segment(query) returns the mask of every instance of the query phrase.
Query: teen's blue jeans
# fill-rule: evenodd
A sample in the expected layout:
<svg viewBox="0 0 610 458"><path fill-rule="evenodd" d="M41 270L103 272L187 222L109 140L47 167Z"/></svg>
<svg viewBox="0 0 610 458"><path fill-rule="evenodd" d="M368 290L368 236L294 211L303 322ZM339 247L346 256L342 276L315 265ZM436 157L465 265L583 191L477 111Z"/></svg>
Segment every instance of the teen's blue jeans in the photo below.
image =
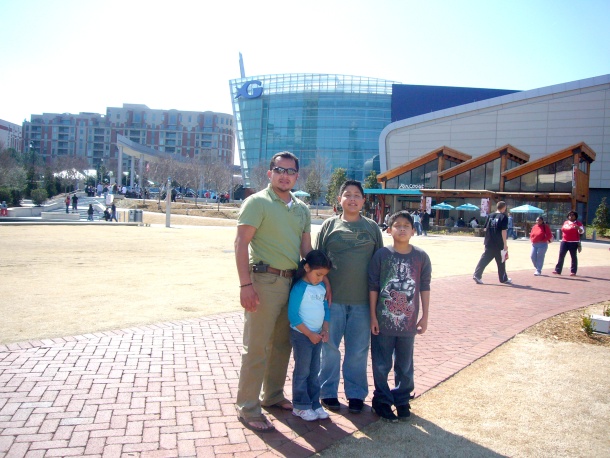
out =
<svg viewBox="0 0 610 458"><path fill-rule="evenodd" d="M385 404L399 406L409 404L410 394L414 389L414 368L413 364L414 336L395 337L397 336L377 335L371 335L371 344L372 366L375 388L372 403L374 407L380 404ZM388 382L388 377L393 365L394 371L394 388L390 389Z"/></svg>
<svg viewBox="0 0 610 458"><path fill-rule="evenodd" d="M546 252L548 248L548 242L541 242L532 244L531 257L532 262L535 268L539 272L541 272L544 262Z"/></svg>
<svg viewBox="0 0 610 458"><path fill-rule="evenodd" d="M293 407L301 410L314 409L321 407L320 400L320 386L318 374L320 367L320 355L322 343L313 344L308 337L298 331L290 329L290 338L293 350L294 365L292 389L293 393Z"/></svg>
<svg viewBox="0 0 610 458"><path fill-rule="evenodd" d="M329 341L323 344L322 349L320 379L321 387L320 398L337 398L341 364L341 354L339 348L342 339L344 338L345 355L342 367L343 373L345 394L348 399L357 399L364 400L368 394L367 365L370 336L370 310L368 305L346 305L333 302L330 308Z"/></svg>

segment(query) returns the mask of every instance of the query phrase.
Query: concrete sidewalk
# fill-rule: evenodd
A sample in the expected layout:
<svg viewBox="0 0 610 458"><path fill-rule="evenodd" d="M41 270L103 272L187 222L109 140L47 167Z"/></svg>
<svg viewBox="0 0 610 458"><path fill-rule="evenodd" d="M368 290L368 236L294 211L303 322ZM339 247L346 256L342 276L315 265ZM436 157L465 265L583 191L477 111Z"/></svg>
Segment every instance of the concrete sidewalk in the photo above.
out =
<svg viewBox="0 0 610 458"><path fill-rule="evenodd" d="M370 411L370 399L361 415L348 414L346 405L328 420L308 423L277 409L268 410L278 430L274 433L256 434L244 428L237 420L233 406L237 388L243 320L241 311L208 317L85 335L0 346L0 457L86 456L94 457L287 456L292 457L309 456L378 419ZM498 285L490 272L485 278L490 284L476 286L470 274L434 279L430 325L427 333L417 338L415 350L416 390L418 396L445 380L529 326L553 315L605 300L610 297L610 266L598 267L580 267L578 277L552 276L533 277L531 269L511 273L515 286ZM291 366L286 386L287 396L291 394ZM374 383L369 367L370 387Z"/></svg>

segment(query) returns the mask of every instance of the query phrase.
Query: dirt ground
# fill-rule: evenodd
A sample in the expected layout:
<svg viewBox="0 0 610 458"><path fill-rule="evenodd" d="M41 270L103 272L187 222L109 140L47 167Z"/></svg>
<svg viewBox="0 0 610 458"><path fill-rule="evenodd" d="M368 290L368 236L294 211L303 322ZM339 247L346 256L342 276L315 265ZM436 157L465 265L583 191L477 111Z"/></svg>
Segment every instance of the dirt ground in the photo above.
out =
<svg viewBox="0 0 610 458"><path fill-rule="evenodd" d="M84 226L0 226L0 274L3 296L0 306L0 344L93 332L196 317L240 309L233 250L235 220L217 214L218 219L172 214L170 228L165 228L165 214L144 212L146 227L108 226L114 223ZM393 425L377 422L323 452L323 456L579 456L608 456L610 445L607 420L610 415L609 378L610 338L598 336L592 340L581 331L580 316L585 312L601 313L602 303L585 309L569 312L539 323L413 402L413 419L408 423ZM427 251L448 261L435 266L434 277L464 274L453 267L475 262L481 251L472 249L472 242L448 243L440 238L418 238L418 243ZM515 244L511 251L511 269L529 269L528 243ZM608 265L608 248L604 245L582 257L581 265Z"/></svg>

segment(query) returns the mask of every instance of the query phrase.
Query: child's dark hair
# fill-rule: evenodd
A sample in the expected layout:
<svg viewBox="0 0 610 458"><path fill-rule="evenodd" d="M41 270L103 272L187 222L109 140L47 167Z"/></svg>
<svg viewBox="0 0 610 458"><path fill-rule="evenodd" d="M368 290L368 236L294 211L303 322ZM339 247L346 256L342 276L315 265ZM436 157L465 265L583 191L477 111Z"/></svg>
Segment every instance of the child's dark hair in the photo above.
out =
<svg viewBox="0 0 610 458"><path fill-rule="evenodd" d="M361 182L360 182L356 180L346 180L341 186L339 190L338 196L341 196L345 190L347 186L354 186L358 188L362 196L364 197L364 191Z"/></svg>
<svg viewBox="0 0 610 458"><path fill-rule="evenodd" d="M392 227L393 223L399 218L403 218L408 220L412 227L413 227L414 223L412 215L407 211L405 210L401 210L391 215L388 221L388 227Z"/></svg>
<svg viewBox="0 0 610 458"><path fill-rule="evenodd" d="M311 269L314 270L322 268L327 269L332 269L332 262L328 256L323 251L319 250L311 250L300 262L294 278L293 285L301 278L305 275L305 264L308 264Z"/></svg>

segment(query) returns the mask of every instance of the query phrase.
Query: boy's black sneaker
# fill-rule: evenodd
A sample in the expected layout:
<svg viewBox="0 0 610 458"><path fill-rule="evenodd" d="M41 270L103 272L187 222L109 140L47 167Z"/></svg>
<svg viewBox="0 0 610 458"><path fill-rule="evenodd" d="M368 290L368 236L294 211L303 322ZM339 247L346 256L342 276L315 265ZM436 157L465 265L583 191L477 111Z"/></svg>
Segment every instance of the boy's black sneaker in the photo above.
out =
<svg viewBox="0 0 610 458"><path fill-rule="evenodd" d="M348 399L349 403L349 411L350 413L359 414L362 412L364 403L363 404L363 400L354 398L350 398L352 399Z"/></svg>
<svg viewBox="0 0 610 458"><path fill-rule="evenodd" d="M400 421L407 421L407 420L410 416L410 404L406 404L406 405L397 406L396 409L399 422Z"/></svg>
<svg viewBox="0 0 610 458"><path fill-rule="evenodd" d="M337 398L322 398L321 401L322 406L332 411L339 411L340 409L340 404Z"/></svg>
<svg viewBox="0 0 610 458"><path fill-rule="evenodd" d="M398 418L392 410L390 405L386 404L377 404L372 407L373 413L377 414L384 421L392 423L398 423Z"/></svg>

